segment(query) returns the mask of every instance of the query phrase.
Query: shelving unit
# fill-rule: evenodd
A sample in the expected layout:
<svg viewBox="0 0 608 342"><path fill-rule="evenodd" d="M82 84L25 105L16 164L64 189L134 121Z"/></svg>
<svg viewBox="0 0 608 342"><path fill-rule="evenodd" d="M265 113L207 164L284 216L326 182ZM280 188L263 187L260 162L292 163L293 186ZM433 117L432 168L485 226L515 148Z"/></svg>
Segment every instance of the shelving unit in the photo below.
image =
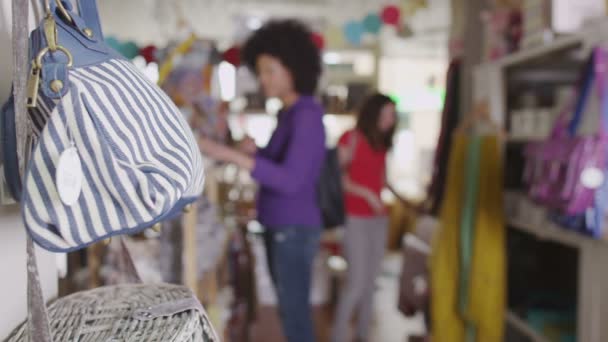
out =
<svg viewBox="0 0 608 342"><path fill-rule="evenodd" d="M521 91L520 86L534 87L539 84L573 84L576 80L575 74L578 67L594 46L608 41L608 21L598 22L571 36L558 38L550 44L524 50L506 57L498 61L479 66L475 74L474 92L476 100L488 99L493 119L507 129L510 91ZM608 260L608 242L597 240L559 227L554 224L545 222L539 223L525 217L507 217L507 223L510 228L523 232L540 241L549 241L576 249L578 253L577 320L577 342L599 342L608 341L608 324L603 323L608 320L608 274L605 270L605 265ZM505 318L508 325L519 331L533 341L549 341L538 334L521 318L516 313L508 311ZM534 140L508 136L505 142L508 146L521 145Z"/></svg>
<svg viewBox="0 0 608 342"><path fill-rule="evenodd" d="M506 320L508 324L509 324L517 330L522 334L529 338L533 342L550 342L548 339L540 335L531 327L523 320L518 317L515 313L508 311L506 313Z"/></svg>
<svg viewBox="0 0 608 342"><path fill-rule="evenodd" d="M508 136L507 138L507 142L510 143L528 143L532 142L541 141L541 139L539 139L535 138L535 139L524 137Z"/></svg>
<svg viewBox="0 0 608 342"><path fill-rule="evenodd" d="M565 245L574 248L582 248L594 246L598 246L602 247L606 242L594 239L575 232L569 231L550 222L545 222L540 225L534 224L526 221L525 218L509 218L507 221L508 225L513 228L529 234L540 240L545 240Z"/></svg>

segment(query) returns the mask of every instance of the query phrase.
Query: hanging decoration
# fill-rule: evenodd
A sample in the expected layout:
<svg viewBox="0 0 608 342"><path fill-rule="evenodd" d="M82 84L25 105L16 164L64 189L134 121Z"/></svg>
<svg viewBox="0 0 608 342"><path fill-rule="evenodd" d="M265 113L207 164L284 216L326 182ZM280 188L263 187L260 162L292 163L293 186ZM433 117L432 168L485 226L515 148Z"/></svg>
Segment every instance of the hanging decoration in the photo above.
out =
<svg viewBox="0 0 608 342"><path fill-rule="evenodd" d="M121 53L124 57L128 59L132 59L139 55L139 49L137 45L133 42L129 41L121 44L120 45L117 51Z"/></svg>
<svg viewBox="0 0 608 342"><path fill-rule="evenodd" d="M240 58L241 52L240 47L235 45L223 52L222 57L223 60L235 66L236 67L240 66L241 62Z"/></svg>
<svg viewBox="0 0 608 342"><path fill-rule="evenodd" d="M108 45L109 46L115 50L118 51L120 48L121 43L115 38L113 37L107 37L106 36L105 41Z"/></svg>
<svg viewBox="0 0 608 342"><path fill-rule="evenodd" d="M107 44L126 58L130 60L139 55L140 50L138 46L134 42L130 41L122 42L113 37L109 37L105 39Z"/></svg>
<svg viewBox="0 0 608 342"><path fill-rule="evenodd" d="M382 26L382 22L378 14L372 13L370 13L364 18L363 23L366 32L373 34L378 34Z"/></svg>
<svg viewBox="0 0 608 342"><path fill-rule="evenodd" d="M325 34L327 38L327 45L332 46L341 46L344 40L351 45L359 46L373 40L381 31L383 27L388 27L390 31L394 32L401 38L410 38L414 33L409 25L407 24L406 19L414 15L419 9L428 7L428 0L402 0L398 5L387 5L382 8L376 13L373 12L358 20L352 20L347 22L342 28L341 34L330 28Z"/></svg>
<svg viewBox="0 0 608 342"><path fill-rule="evenodd" d="M157 47L153 45L149 45L139 50L141 51L138 53L145 59L146 63L149 63L156 62L156 55Z"/></svg>
<svg viewBox="0 0 608 342"><path fill-rule="evenodd" d="M317 47L319 50L323 50L325 46L325 41L324 37L320 33L314 32L311 34L311 38L313 42Z"/></svg>
<svg viewBox="0 0 608 342"><path fill-rule="evenodd" d="M401 14L399 7L398 7L394 5L389 5L384 7L381 13L381 17L383 22L388 25L398 26L400 24Z"/></svg>
<svg viewBox="0 0 608 342"><path fill-rule="evenodd" d="M345 25L344 30L345 37L348 42L353 45L357 46L361 44L362 37L364 32L364 28L361 22L354 21L350 21Z"/></svg>

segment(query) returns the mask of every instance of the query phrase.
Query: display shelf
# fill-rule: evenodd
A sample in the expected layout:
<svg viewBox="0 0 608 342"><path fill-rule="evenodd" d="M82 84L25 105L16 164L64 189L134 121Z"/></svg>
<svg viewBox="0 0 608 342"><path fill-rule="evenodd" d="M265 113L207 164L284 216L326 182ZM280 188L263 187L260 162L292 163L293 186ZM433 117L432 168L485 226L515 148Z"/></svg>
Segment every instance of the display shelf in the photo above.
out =
<svg viewBox="0 0 608 342"><path fill-rule="evenodd" d="M488 100L492 118L506 128L513 99L514 92L521 91L522 87L535 89L539 85L553 85L558 86L563 82L575 82L574 74L592 47L606 43L608 39L608 20L601 20L569 36L560 37L546 45L526 49L492 62L479 66L475 77L474 96L476 101ZM528 233L531 237L572 247L578 250L577 309L577 341L582 342L608 341L608 324L602 324L608 317L608 296L601 295L608 292L608 274L605 270L605 264L608 259L608 243L603 240L597 240L559 227L542 219L542 215L531 214L536 217L529 216L511 217L507 214L507 225L512 229ZM529 326L516 316L507 313L507 321L521 331L529 332ZM510 144L531 142L532 139L511 138L504 139ZM508 171L510 166L517 170L516 165L509 165L507 160L505 167ZM535 341L543 341L547 339L531 339ZM555 70L561 74L553 74Z"/></svg>
<svg viewBox="0 0 608 342"><path fill-rule="evenodd" d="M540 45L535 47L527 48L506 56L496 61L496 65L503 68L507 68L529 62L535 60L541 60L566 51L581 48L587 48L605 41L608 37L604 34L608 28L608 20L599 20L581 29L579 32L564 36L558 37L548 44Z"/></svg>
<svg viewBox="0 0 608 342"><path fill-rule="evenodd" d="M504 57L496 62L502 67L509 67L513 66L536 59L544 58L555 53L560 53L566 50L573 49L580 47L583 42L583 37L576 33L575 35L557 38L551 43L531 48L524 49Z"/></svg>
<svg viewBox="0 0 608 342"><path fill-rule="evenodd" d="M508 136L506 140L509 143L530 143L543 141L543 139L541 138L520 137L515 136Z"/></svg>
<svg viewBox="0 0 608 342"><path fill-rule="evenodd" d="M575 232L569 231L550 222L544 222L540 224L535 224L524 219L520 218L509 218L507 222L513 228L530 234L541 240L545 240L554 242L577 248L584 248L587 246L594 245L602 243L602 241L591 238Z"/></svg>
<svg viewBox="0 0 608 342"><path fill-rule="evenodd" d="M537 332L526 322L518 316L514 312L508 311L506 313L506 322L519 332L529 338L533 342L549 342L549 339L548 339Z"/></svg>

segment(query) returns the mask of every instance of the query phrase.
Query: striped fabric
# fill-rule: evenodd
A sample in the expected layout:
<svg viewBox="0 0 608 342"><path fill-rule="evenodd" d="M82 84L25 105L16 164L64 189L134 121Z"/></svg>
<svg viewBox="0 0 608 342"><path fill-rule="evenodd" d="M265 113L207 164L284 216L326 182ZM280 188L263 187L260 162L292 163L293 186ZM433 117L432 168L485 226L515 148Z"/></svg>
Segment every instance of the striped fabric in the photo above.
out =
<svg viewBox="0 0 608 342"><path fill-rule="evenodd" d="M98 65L70 70L70 91L57 103L40 97L37 110L30 112L34 131L38 138L25 179L22 210L26 226L36 242L46 249L58 252L71 251L116 234L135 233L179 212L187 204L195 200L202 192L204 177L201 155L191 130L179 111L170 100L159 88L148 81L131 63L121 60L112 60ZM82 191L76 204L67 207L60 199L55 182L56 169L60 154L71 145L70 136L74 143L81 160L84 177Z"/></svg>

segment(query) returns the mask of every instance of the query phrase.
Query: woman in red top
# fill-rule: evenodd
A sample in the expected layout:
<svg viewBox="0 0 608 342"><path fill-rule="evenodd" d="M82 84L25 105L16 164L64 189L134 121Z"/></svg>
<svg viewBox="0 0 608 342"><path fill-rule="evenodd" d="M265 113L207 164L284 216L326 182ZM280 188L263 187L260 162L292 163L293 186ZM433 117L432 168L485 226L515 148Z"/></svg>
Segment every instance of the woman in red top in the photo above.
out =
<svg viewBox="0 0 608 342"><path fill-rule="evenodd" d="M343 168L343 179L345 194L345 204L347 216L344 243L345 254L348 261L347 281L338 305L332 342L352 341L348 337L349 323L354 312L359 312L356 333L356 341L367 341L372 314L374 286L384 254L388 222L387 213L380 196L385 185L386 153L392 146L397 119L395 103L387 96L380 94L375 94L366 99L360 111L355 129L344 134L339 141L338 150L340 161Z"/></svg>

